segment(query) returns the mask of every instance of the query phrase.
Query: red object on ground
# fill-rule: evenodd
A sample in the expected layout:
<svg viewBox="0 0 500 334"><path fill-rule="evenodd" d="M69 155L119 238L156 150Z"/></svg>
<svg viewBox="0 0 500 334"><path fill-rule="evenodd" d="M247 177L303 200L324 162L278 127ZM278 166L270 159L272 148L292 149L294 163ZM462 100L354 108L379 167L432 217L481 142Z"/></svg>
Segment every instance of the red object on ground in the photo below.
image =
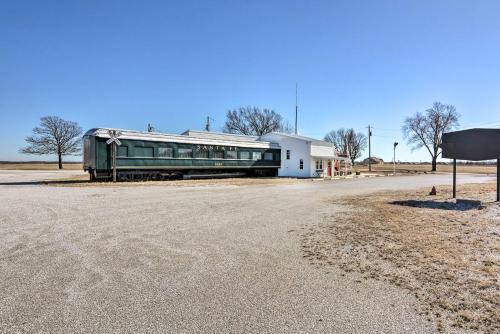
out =
<svg viewBox="0 0 500 334"><path fill-rule="evenodd" d="M435 186L433 186L431 192L430 191L429 195L436 195L437 193Z"/></svg>

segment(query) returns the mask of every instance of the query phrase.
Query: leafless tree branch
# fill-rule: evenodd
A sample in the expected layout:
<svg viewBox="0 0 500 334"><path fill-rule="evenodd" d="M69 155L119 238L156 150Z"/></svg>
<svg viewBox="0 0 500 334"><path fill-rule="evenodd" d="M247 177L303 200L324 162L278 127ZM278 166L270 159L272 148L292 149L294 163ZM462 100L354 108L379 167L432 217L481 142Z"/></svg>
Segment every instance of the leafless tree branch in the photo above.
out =
<svg viewBox="0 0 500 334"><path fill-rule="evenodd" d="M64 120L56 116L41 117L39 126L33 129L33 135L26 138L27 146L20 149L20 153L27 154L43 155L50 154L57 154L59 161L59 168L62 169L62 156L67 155L78 155L81 151L81 142L80 137L82 133L82 129L77 123Z"/></svg>
<svg viewBox="0 0 500 334"><path fill-rule="evenodd" d="M437 158L441 153L440 149L442 134L447 131L451 130L459 125L459 119L460 115L456 112L456 108L452 105L446 105L439 102L435 102L432 107L426 110L425 114L418 112L412 117L407 117L402 128L404 137L409 145L412 145L412 151L424 147L425 147L431 156L432 160L432 171L436 171L437 162Z"/></svg>
<svg viewBox="0 0 500 334"><path fill-rule="evenodd" d="M223 128L223 132L235 134L252 135L260 136L272 132L290 132L290 128L288 124L284 122L282 116L274 111L266 108L261 110L258 107L242 107L237 110L230 110L227 112L225 124Z"/></svg>
<svg viewBox="0 0 500 334"><path fill-rule="evenodd" d="M354 164L354 161L361 156L362 152L366 149L367 144L367 140L366 135L360 132L355 132L354 129L346 129L342 128L337 130L333 130L326 134L324 138L325 141L332 142L340 153L345 155L350 156L352 164Z"/></svg>

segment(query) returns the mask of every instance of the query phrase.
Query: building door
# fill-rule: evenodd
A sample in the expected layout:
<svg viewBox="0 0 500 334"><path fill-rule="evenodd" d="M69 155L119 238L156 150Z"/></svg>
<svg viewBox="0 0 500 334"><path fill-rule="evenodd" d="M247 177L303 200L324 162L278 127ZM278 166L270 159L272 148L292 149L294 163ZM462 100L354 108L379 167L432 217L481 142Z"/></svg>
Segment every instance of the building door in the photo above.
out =
<svg viewBox="0 0 500 334"><path fill-rule="evenodd" d="M328 160L327 173L327 174L330 178L332 175L332 164L331 160Z"/></svg>

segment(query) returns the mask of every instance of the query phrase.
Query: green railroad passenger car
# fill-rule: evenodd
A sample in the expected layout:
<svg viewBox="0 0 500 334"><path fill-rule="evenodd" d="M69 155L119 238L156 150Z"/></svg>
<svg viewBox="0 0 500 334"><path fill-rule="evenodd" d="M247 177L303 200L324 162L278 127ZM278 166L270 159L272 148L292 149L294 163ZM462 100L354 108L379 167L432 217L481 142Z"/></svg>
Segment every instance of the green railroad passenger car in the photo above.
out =
<svg viewBox="0 0 500 334"><path fill-rule="evenodd" d="M182 178L188 176L246 175L265 176L276 176L281 161L280 148L277 144L261 141L256 137L192 131L187 131L181 135L176 135L125 130L115 130L121 133L118 138L122 145L117 145L116 167L118 181L143 180L156 180ZM88 171L92 181L100 179L112 179L112 146L106 143L113 129L101 128L95 128L86 132L83 138L84 146L83 169Z"/></svg>

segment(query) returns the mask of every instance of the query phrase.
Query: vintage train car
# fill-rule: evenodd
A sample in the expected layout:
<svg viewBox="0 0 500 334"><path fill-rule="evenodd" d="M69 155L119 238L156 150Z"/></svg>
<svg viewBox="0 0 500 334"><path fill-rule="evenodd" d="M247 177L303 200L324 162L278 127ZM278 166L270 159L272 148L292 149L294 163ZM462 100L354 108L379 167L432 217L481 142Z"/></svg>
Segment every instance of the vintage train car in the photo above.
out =
<svg viewBox="0 0 500 334"><path fill-rule="evenodd" d="M256 137L220 134L195 131L188 131L181 135L110 129L106 128L95 128L86 132L83 138L84 155L83 160L84 170L88 172L92 181L111 179L113 174L112 155L112 146L106 142L110 139L110 132L114 130L120 133L119 139L120 143L116 151L117 181L178 179L188 177L204 176L239 175L272 176L277 175L281 159L279 145L268 142L261 141Z"/></svg>

